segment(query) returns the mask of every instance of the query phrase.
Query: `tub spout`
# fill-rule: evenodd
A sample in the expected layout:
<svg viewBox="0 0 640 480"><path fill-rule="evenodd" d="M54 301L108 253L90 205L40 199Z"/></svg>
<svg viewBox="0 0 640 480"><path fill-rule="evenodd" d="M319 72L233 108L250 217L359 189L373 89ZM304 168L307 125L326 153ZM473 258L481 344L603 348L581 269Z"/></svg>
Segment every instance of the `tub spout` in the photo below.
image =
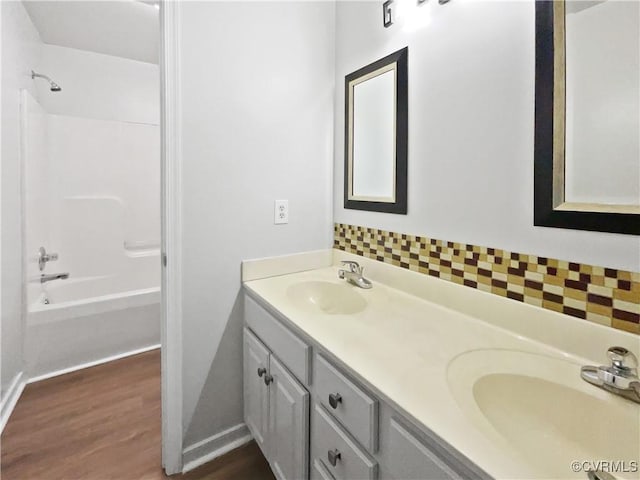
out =
<svg viewBox="0 0 640 480"><path fill-rule="evenodd" d="M65 272L66 273L46 274L41 274L40 277L40 283L44 283L55 280L62 279L60 280L68 279L70 275L69 273Z"/></svg>

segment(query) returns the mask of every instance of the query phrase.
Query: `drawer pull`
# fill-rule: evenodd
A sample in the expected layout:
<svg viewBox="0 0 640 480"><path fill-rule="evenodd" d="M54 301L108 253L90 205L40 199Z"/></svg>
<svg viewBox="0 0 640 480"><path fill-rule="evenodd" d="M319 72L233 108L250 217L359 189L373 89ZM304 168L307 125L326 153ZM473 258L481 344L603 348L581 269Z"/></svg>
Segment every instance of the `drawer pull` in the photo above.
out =
<svg viewBox="0 0 640 480"><path fill-rule="evenodd" d="M329 403L332 408L335 409L339 406L337 405L342 402L342 398L340 394L339 393L333 394L329 394Z"/></svg>
<svg viewBox="0 0 640 480"><path fill-rule="evenodd" d="M335 467L337 463L341 458L341 454L337 449L333 449L328 451L328 461L329 461L331 465Z"/></svg>
<svg viewBox="0 0 640 480"><path fill-rule="evenodd" d="M268 386L273 380L273 376L266 374L264 377L264 384Z"/></svg>
<svg viewBox="0 0 640 480"><path fill-rule="evenodd" d="M266 368L262 367L261 367L257 369L257 373L259 377L262 377L267 372Z"/></svg>

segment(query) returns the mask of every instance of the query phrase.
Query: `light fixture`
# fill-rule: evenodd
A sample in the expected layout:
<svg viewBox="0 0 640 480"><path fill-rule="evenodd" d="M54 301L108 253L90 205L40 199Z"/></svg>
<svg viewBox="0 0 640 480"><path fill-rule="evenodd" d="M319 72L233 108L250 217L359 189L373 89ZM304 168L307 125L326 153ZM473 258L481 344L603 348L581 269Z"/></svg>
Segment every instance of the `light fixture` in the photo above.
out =
<svg viewBox="0 0 640 480"><path fill-rule="evenodd" d="M394 22L393 21L393 10L391 6L392 5L394 0L388 0L383 3L383 24L385 28L387 28L391 26Z"/></svg>

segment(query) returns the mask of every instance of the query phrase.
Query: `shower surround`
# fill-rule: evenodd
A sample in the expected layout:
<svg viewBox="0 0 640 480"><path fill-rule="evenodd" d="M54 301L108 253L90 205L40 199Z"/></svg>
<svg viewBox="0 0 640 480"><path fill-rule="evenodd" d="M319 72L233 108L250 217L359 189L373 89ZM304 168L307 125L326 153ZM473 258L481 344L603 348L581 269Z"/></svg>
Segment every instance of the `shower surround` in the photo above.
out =
<svg viewBox="0 0 640 480"><path fill-rule="evenodd" d="M107 359L158 346L160 334L160 209L159 126L154 124L86 118L47 113L29 93L23 91L23 142L25 201L25 230L27 303L25 352L27 373L32 380L53 375ZM47 263L44 273L70 272L70 279L41 283L35 255L40 246L59 254L58 261Z"/></svg>

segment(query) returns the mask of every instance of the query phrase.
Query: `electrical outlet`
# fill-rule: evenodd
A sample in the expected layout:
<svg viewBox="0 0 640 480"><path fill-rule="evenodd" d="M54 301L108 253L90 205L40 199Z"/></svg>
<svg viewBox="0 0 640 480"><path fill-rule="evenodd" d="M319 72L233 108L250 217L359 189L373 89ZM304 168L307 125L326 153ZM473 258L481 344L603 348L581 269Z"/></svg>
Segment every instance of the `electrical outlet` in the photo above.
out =
<svg viewBox="0 0 640 480"><path fill-rule="evenodd" d="M288 200L275 200L274 217L274 224L288 224L289 215Z"/></svg>

